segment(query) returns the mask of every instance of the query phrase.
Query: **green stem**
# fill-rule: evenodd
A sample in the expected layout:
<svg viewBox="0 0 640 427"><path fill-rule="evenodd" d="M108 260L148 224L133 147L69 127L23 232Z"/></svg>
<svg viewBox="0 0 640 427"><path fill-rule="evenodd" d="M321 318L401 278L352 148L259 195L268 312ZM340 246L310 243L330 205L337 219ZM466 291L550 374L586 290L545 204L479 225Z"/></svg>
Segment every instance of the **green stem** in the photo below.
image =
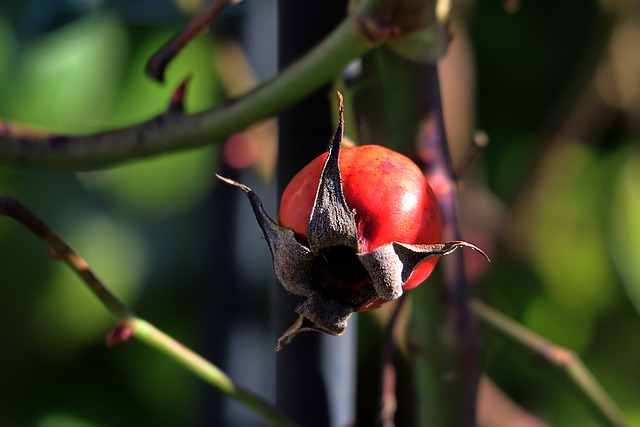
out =
<svg viewBox="0 0 640 427"><path fill-rule="evenodd" d="M12 133L9 125L0 126L0 163L16 165L33 165L82 170L101 168L121 162L155 154L204 146L245 128L255 122L272 116L310 93L339 74L349 61L361 56L384 40L362 32L362 20L385 4L385 0L363 0L357 3L357 7L331 34L308 53L272 79L244 96L219 107L192 115L170 109L166 112L145 122L121 129L80 136L51 136L40 138Z"/></svg>
<svg viewBox="0 0 640 427"><path fill-rule="evenodd" d="M137 318L132 318L124 325L130 328L136 338L153 348L167 355L185 367L190 371L228 396L250 408L259 414L273 426L284 427L290 427L295 425L267 401L247 390L237 385L220 369L196 353L144 320Z"/></svg>
<svg viewBox="0 0 640 427"><path fill-rule="evenodd" d="M517 346L522 350L540 357L552 367L557 369L568 378L578 394L583 398L598 417L603 425L613 427L623 427L628 426L621 411L604 390L577 355L572 351L557 345L547 340L483 303L474 299L470 304L470 308L483 324L489 328L494 333L506 339Z"/></svg>
<svg viewBox="0 0 640 427"><path fill-rule="evenodd" d="M86 261L81 257L65 242L42 221L17 200L0 194L0 215L10 217L22 224L47 244L55 258L64 261L80 278L88 288L110 311L117 321L119 326L131 332L135 337L152 347L168 355L198 376L225 394L252 409L273 425L281 427L295 425L264 399L234 384L232 380L217 367L144 320L137 318L131 309L115 296L90 269ZM126 339L128 335L122 335L119 339Z"/></svg>

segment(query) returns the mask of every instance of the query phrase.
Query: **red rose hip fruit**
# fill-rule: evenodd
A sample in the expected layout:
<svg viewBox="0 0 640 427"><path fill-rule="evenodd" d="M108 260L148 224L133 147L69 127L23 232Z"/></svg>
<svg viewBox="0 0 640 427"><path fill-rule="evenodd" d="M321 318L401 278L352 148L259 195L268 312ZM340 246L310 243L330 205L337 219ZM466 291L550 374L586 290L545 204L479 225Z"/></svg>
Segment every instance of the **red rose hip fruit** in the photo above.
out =
<svg viewBox="0 0 640 427"><path fill-rule="evenodd" d="M280 349L302 331L320 331L339 336L345 331L348 319L353 312L368 310L400 297L404 291L416 286L429 276L439 256L445 255L461 247L469 247L485 255L479 248L462 241L441 243L442 226L436 198L418 167L405 156L380 146L361 146L341 149L343 126L342 97L339 93L339 125L328 152L312 161L295 176L284 191L277 224L266 213L259 198L250 188L231 180L219 177L224 181L243 190L248 197L257 220L271 251L276 276L287 291L306 299L297 306L298 320L280 337L276 349Z"/></svg>
<svg viewBox="0 0 640 427"><path fill-rule="evenodd" d="M356 252L365 253L392 242L415 244L441 243L442 225L437 200L424 175L414 162L405 156L382 146L366 145L342 148L340 152L339 165L345 201L348 207L355 212L355 220L358 236L358 248ZM323 166L328 154L323 154L304 167L289 183L282 196L278 220L281 226L292 229L301 243L307 244L307 230ZM405 291L417 286L429 276L436 264L438 257L430 257L417 266L409 278L401 287ZM362 307L357 307L356 312L381 306L386 300L379 298ZM346 282L343 286L358 286ZM371 285L368 281L360 286Z"/></svg>

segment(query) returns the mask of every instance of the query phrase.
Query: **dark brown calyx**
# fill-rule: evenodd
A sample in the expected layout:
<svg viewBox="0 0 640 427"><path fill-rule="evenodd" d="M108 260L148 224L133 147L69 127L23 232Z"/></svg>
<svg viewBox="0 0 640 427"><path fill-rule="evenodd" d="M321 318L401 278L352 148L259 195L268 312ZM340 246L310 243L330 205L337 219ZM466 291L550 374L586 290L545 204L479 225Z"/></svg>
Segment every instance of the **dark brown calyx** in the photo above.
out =
<svg viewBox="0 0 640 427"><path fill-rule="evenodd" d="M352 248L345 246L335 246L321 249L312 262L311 287L312 291L321 293L325 298L343 300L354 290L358 290L371 283L371 279L367 271L359 260L357 254Z"/></svg>

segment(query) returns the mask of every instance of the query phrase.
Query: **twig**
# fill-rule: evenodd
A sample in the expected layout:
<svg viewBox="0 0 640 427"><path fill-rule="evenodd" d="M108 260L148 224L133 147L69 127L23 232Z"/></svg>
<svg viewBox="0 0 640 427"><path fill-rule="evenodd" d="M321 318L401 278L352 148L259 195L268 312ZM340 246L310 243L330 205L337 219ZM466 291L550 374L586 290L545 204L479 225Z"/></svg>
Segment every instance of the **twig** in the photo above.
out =
<svg viewBox="0 0 640 427"><path fill-rule="evenodd" d="M259 414L273 426L290 427L295 425L273 406L260 397L238 386L220 369L144 320L136 317L132 311L110 291L90 269L86 261L82 258L42 221L17 200L0 194L0 215L11 217L26 227L47 244L55 258L65 261L68 265L109 310L119 324L108 336L107 341L108 345L127 339L133 336L148 345L166 354L208 383L230 397L242 403Z"/></svg>
<svg viewBox="0 0 640 427"><path fill-rule="evenodd" d="M117 321L125 321L133 316L132 311L112 293L105 286L89 267L86 261L82 258L43 222L17 200L8 196L0 195L0 215L11 217L22 224L47 244L54 258L65 262L110 311Z"/></svg>
<svg viewBox="0 0 640 427"><path fill-rule="evenodd" d="M357 3L352 13L319 44L272 79L242 97L218 107L192 115L169 111L142 123L115 130L80 136L57 136L39 137L15 134L7 124L0 131L0 164L45 166L79 170L95 169L155 154L198 147L217 141L258 121L272 116L310 93L337 75L349 61L362 55L383 41L385 35L382 30L380 38L371 38L370 34L364 34L360 21L389 0L364 0Z"/></svg>
<svg viewBox="0 0 640 427"><path fill-rule="evenodd" d="M215 387L228 396L250 408L259 414L273 426L292 427L296 425L287 418L275 407L257 395L237 385L222 371L216 366L144 320L135 317L127 323L136 338L153 348L167 355L184 366L193 373Z"/></svg>
<svg viewBox="0 0 640 427"><path fill-rule="evenodd" d="M476 299L470 302L470 307L473 312L491 331L517 345L521 349L527 352L532 353L546 362L552 367L560 371L567 376L575 390L588 404L604 425L614 427L623 427L628 426L620 410L603 389L576 354L570 350L559 346L547 340Z"/></svg>
<svg viewBox="0 0 640 427"><path fill-rule="evenodd" d="M165 70L170 62L180 51L185 46L194 38L198 35L230 4L237 2L232 0L212 0L204 9L201 13L197 14L184 28L170 39L151 57L147 63L146 70L147 75L162 83L165 83Z"/></svg>

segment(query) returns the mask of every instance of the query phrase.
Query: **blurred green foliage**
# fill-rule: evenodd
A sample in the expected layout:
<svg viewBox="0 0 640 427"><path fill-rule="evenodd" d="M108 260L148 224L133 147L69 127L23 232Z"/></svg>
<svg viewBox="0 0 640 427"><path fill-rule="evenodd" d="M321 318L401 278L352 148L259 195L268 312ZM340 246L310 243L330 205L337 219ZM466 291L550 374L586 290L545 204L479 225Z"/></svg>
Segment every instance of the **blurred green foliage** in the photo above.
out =
<svg viewBox="0 0 640 427"><path fill-rule="evenodd" d="M75 426L182 425L195 418L196 381L178 366L134 342L107 351L103 340L114 320L65 265L53 261L45 247L21 227L6 218L0 221L0 322L5 325L0 353L0 426ZM0 192L19 198L67 240L121 299L188 343L199 336L191 331L194 314L189 312L192 301L183 292L193 288L192 272L202 260L186 250L198 240L193 211L211 191L217 161L216 146L92 172L78 173L0 168ZM73 133L83 133L135 123L165 110L173 90L186 78L190 77L185 108L190 112L200 111L220 102L223 94L213 66L215 46L210 37L201 37L188 46L170 66L165 86L152 81L143 74L145 60L182 24L179 14L167 26L133 24L116 8L96 7L59 22L29 38L19 36L36 30L19 24L39 22L28 17L39 12L26 5L9 7L4 16L0 7L0 116L13 122ZM62 2L48 10L53 16L65 16L73 6Z"/></svg>
<svg viewBox="0 0 640 427"><path fill-rule="evenodd" d="M524 2L519 14L507 15L497 2L478 2L467 15L478 68L477 125L487 131L492 141L477 163L487 177L487 186L504 206L505 225L489 238L497 242L492 266L478 279L478 291L490 304L558 343L578 351L634 425L640 425L640 251L640 122L631 110L615 107L613 115L587 116L586 129L600 119L605 132L589 133L551 144L595 71L613 22L638 12L612 12L597 1ZM72 426L187 425L196 421L197 382L176 365L134 342L106 351L102 340L111 323L109 315L64 266L53 262L43 245L7 218L0 220L0 340L0 425L49 427ZM212 176L219 166L216 146L184 153L167 155L102 171L81 174L0 167L0 192L20 198L78 251L113 290L139 313L179 339L198 348L199 325L193 311L198 273L208 260L201 231L211 217L202 204L214 186ZM222 102L222 90L214 68L215 42L206 35L188 46L169 68L168 83L162 87L143 75L145 61L181 23L178 15L166 26L158 25L151 12L148 25L96 3L96 8L41 28L28 18L42 2L32 1L21 6L0 4L0 118L68 132L86 132L125 125L148 118L166 108L172 89L190 75L186 108L192 113ZM585 408L540 362L515 353L507 343L487 338L487 370L500 386L520 403L557 426L597 425ZM47 11L63 16L68 3L62 2Z"/></svg>

